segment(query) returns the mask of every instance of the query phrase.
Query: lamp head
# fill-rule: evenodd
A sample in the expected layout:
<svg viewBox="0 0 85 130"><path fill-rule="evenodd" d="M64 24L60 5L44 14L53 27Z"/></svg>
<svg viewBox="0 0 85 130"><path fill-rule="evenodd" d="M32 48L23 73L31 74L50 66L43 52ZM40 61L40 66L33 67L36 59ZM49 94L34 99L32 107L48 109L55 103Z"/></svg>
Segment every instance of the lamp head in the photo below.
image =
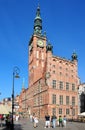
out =
<svg viewBox="0 0 85 130"><path fill-rule="evenodd" d="M16 73L15 78L19 78L21 77L17 74Z"/></svg>
<svg viewBox="0 0 85 130"><path fill-rule="evenodd" d="M16 66L15 65L13 72L14 77L16 78L20 78L19 74L20 72L19 68Z"/></svg>

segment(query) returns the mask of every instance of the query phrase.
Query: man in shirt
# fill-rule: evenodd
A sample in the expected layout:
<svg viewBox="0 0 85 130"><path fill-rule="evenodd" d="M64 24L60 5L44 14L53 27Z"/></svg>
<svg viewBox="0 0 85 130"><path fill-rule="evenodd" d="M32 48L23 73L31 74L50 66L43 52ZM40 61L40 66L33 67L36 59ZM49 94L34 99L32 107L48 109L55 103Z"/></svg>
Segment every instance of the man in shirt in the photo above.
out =
<svg viewBox="0 0 85 130"><path fill-rule="evenodd" d="M46 127L50 128L50 115L49 117L48 112L45 116L45 129Z"/></svg>

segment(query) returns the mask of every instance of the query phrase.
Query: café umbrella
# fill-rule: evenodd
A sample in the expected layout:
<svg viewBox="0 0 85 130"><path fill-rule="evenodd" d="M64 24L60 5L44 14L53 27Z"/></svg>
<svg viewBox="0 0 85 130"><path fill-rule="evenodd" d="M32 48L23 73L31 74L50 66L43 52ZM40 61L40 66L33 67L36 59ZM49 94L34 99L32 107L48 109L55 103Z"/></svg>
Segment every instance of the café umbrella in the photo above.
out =
<svg viewBox="0 0 85 130"><path fill-rule="evenodd" d="M2 104L0 106L0 114L9 114L9 112L6 107Z"/></svg>
<svg viewBox="0 0 85 130"><path fill-rule="evenodd" d="M85 116L85 112L81 112L83 113L78 114L78 116Z"/></svg>

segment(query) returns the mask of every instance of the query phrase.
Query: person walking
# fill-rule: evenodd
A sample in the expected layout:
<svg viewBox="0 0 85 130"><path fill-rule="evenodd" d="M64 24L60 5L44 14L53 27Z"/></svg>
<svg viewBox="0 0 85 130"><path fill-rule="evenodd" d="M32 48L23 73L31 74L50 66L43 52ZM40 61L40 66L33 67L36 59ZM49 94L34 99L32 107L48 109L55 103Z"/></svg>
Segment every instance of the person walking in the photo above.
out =
<svg viewBox="0 0 85 130"><path fill-rule="evenodd" d="M59 116L59 127L62 126L63 128L63 121L62 116Z"/></svg>
<svg viewBox="0 0 85 130"><path fill-rule="evenodd" d="M57 118L55 114L53 112L52 120L51 118L52 123L52 127L55 128L56 126L56 120Z"/></svg>
<svg viewBox="0 0 85 130"><path fill-rule="evenodd" d="M45 115L45 128L48 128L46 127L50 128L50 117L48 113Z"/></svg>
<svg viewBox="0 0 85 130"><path fill-rule="evenodd" d="M63 126L66 127L66 116L64 114L63 121Z"/></svg>
<svg viewBox="0 0 85 130"><path fill-rule="evenodd" d="M16 115L16 121L20 120L19 119L19 115Z"/></svg>

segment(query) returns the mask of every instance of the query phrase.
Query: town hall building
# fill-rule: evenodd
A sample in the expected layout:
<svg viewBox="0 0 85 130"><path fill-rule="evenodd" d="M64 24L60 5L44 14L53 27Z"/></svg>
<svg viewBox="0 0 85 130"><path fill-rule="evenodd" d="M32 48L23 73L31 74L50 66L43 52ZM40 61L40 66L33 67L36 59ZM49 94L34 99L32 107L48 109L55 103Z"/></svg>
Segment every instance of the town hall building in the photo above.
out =
<svg viewBox="0 0 85 130"><path fill-rule="evenodd" d="M78 114L78 86L79 82L78 71L78 62L76 53L74 51L73 53L70 60L57 56L53 55L53 46L48 41L46 36L46 32L42 33L42 20L40 12L40 8L39 6L37 7L36 16L34 20L34 28L33 33L29 41L28 48L29 48L28 61L29 62L28 64L29 78L28 76L29 83L28 88L26 94L26 108L29 114L33 114L34 113L40 118L44 118L45 115L48 111L48 113L50 116L54 113L55 113L57 117L62 114L62 118L65 114L67 118L76 118Z"/></svg>

